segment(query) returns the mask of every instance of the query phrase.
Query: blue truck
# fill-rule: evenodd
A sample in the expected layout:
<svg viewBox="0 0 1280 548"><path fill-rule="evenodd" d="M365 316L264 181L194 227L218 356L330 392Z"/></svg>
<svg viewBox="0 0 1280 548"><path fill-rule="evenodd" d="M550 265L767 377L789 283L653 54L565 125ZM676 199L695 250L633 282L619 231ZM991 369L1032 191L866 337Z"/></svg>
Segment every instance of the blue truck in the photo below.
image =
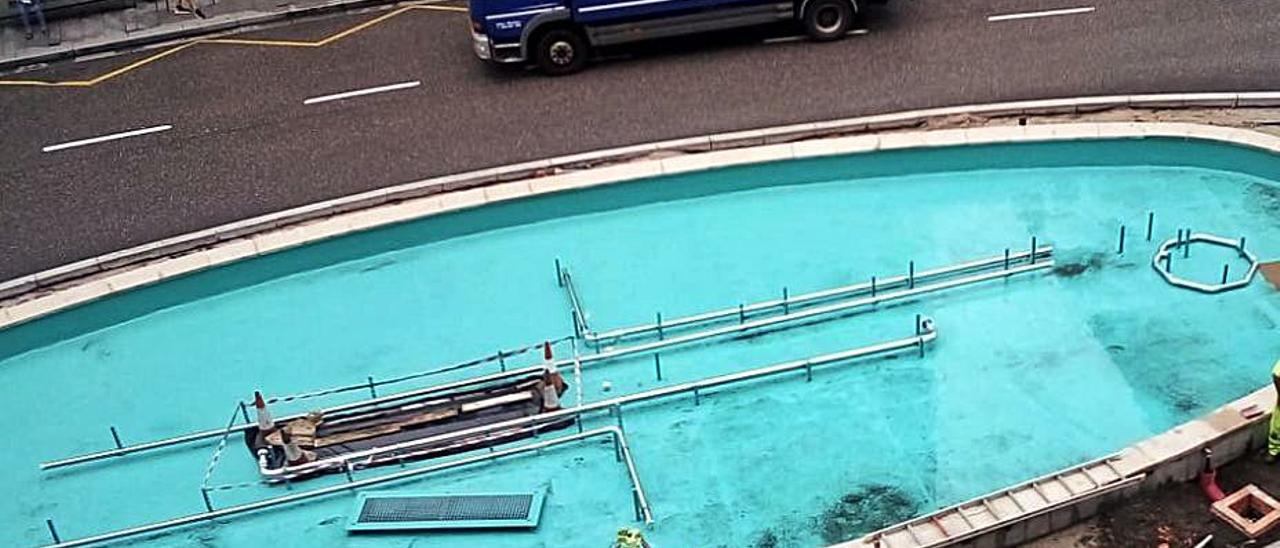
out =
<svg viewBox="0 0 1280 548"><path fill-rule="evenodd" d="M822 41L839 39L847 34L854 19L868 3L882 4L887 0L471 0L469 7L473 48L477 56L484 60L502 64L534 62L543 72L552 75L570 74L584 68L591 48L625 43L791 20L798 21L813 40Z"/></svg>

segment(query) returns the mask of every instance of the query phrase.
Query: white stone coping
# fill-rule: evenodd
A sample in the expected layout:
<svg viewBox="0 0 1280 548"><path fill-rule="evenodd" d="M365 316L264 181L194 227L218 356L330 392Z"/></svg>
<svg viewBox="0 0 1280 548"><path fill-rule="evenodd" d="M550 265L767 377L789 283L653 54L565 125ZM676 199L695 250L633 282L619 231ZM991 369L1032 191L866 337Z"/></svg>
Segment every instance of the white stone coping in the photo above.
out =
<svg viewBox="0 0 1280 548"><path fill-rule="evenodd" d="M0 300L20 296L73 279L85 277L124 266L158 259L285 226L375 206L518 179L535 179L549 173L629 160L661 153L697 152L801 140L824 136L919 126L931 119L968 115L988 117L1091 112L1115 108L1216 107L1230 108L1280 106L1280 91L1272 92L1245 92L1185 93L1081 97L944 107L694 137L595 151L433 178L315 203L153 242L61 266L34 274L0 282ZM938 134L936 144L962 144L960 134ZM1028 138L1043 138L1030 129Z"/></svg>
<svg viewBox="0 0 1280 548"><path fill-rule="evenodd" d="M898 149L1018 142L1157 137L1176 137L1222 141L1280 153L1280 138L1249 130L1189 123L1123 123L1074 123L1022 126L1002 126L862 135L753 146L657 159L648 159L491 184L400 200L401 189L422 190L425 183L415 183L317 204L154 243L49 270L2 284L0 290L18 288L19 296L0 305L0 330L115 293L217 266L352 233L487 204L659 176L708 170L731 166ZM489 177L498 178L502 169L543 169L560 159L491 170ZM449 188L449 180L476 176L469 174L433 179L432 187ZM188 246L180 252L173 251L175 245Z"/></svg>

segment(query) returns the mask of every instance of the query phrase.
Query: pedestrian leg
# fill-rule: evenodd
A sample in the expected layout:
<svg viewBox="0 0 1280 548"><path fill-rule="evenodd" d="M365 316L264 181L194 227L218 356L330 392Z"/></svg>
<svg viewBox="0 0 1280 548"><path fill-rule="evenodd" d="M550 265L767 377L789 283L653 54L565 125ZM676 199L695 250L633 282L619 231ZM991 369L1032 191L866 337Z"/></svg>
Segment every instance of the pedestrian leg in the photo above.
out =
<svg viewBox="0 0 1280 548"><path fill-rule="evenodd" d="M25 38L29 40L33 37L31 25L31 20L30 5L20 0L16 1L19 10L25 33Z"/></svg>

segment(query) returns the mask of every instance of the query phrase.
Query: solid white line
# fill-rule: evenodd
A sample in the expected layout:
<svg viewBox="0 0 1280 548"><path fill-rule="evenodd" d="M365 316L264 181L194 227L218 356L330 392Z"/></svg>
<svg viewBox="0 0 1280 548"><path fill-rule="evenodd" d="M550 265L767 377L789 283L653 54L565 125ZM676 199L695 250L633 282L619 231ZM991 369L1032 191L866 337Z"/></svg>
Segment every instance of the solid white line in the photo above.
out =
<svg viewBox="0 0 1280 548"><path fill-rule="evenodd" d="M763 44L775 44L795 42L809 39L807 36L799 35L801 36L789 36L772 38L766 39L761 42ZM869 33L869 29L854 29L845 34L850 36L855 35L864 35Z"/></svg>
<svg viewBox="0 0 1280 548"><path fill-rule="evenodd" d="M304 105L308 105L372 94L410 88L415 87L420 85L420 81L412 81L351 91L330 95L310 98L303 101Z"/></svg>
<svg viewBox="0 0 1280 548"><path fill-rule="evenodd" d="M1030 12L996 15L988 16L987 21L993 22L1055 16L1081 14L1088 13L1095 11L1097 7L1083 7L1059 9L1035 12Z"/></svg>
<svg viewBox="0 0 1280 548"><path fill-rule="evenodd" d="M42 152L50 152L82 146L116 140L125 138L166 131L172 129L172 125L162 125L152 127L85 139L42 147Z"/></svg>

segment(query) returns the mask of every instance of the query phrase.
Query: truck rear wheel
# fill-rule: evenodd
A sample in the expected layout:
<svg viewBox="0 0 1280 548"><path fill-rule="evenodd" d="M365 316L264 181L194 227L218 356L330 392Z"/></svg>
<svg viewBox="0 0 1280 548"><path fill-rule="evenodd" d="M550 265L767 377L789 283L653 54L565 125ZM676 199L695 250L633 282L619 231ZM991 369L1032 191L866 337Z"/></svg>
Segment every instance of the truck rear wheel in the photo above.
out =
<svg viewBox="0 0 1280 548"><path fill-rule="evenodd" d="M581 70L586 64L589 49L585 39L579 33L567 28L556 28L541 34L535 45L534 60L545 74L554 76L570 74Z"/></svg>
<svg viewBox="0 0 1280 548"><path fill-rule="evenodd" d="M844 37L848 32L855 15L851 3L846 0L812 0L806 7L803 17L803 24L806 32L810 38L816 41L830 41Z"/></svg>

